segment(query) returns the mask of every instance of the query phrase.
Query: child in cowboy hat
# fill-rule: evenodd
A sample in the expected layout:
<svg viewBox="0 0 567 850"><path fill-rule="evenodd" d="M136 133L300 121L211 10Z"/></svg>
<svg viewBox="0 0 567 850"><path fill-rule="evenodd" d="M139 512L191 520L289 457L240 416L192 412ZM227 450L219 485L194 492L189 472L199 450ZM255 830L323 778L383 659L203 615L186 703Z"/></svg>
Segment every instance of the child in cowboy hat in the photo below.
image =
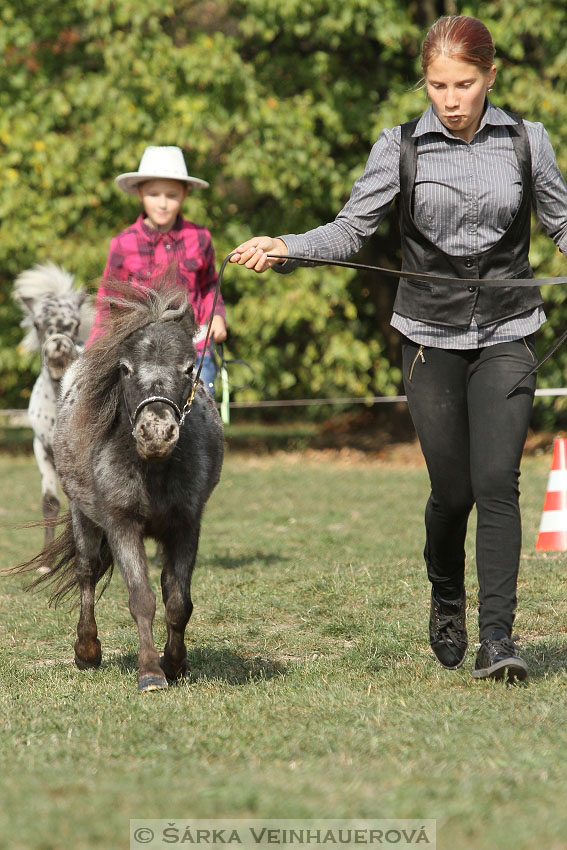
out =
<svg viewBox="0 0 567 850"><path fill-rule="evenodd" d="M187 289L197 322L202 328L196 341L198 355L203 358L201 378L210 392L214 395L215 362L209 350L203 353L204 339L217 283L214 252L210 234L207 229L186 220L181 216L181 208L191 186L207 188L207 182L188 174L182 151L177 146L149 146L144 151L138 171L121 174L115 180L118 187L128 194L137 195L143 206L143 211L134 223L112 239L103 278L97 297L97 313L87 345L102 334L101 323L104 308L101 299L109 293L104 281L115 280L150 282L153 276L174 264L176 268L178 281ZM226 339L225 309L222 296L219 292L211 327L211 338L220 343Z"/></svg>

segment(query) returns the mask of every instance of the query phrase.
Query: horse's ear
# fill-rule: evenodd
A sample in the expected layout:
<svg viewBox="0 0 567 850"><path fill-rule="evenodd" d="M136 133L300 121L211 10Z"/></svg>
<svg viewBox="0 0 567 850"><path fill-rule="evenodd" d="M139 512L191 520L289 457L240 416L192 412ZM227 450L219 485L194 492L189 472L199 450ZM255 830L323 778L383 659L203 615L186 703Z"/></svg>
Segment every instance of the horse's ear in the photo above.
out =
<svg viewBox="0 0 567 850"><path fill-rule="evenodd" d="M188 301L186 311L184 314L184 318L189 322L190 322L194 329L194 332L197 332L198 328L195 317L195 313L192 305Z"/></svg>
<svg viewBox="0 0 567 850"><path fill-rule="evenodd" d="M186 331L193 337L196 335L199 330L199 328L195 321L193 309L190 307L185 313L182 318L182 320L186 327Z"/></svg>
<svg viewBox="0 0 567 850"><path fill-rule="evenodd" d="M26 296L20 296L19 299L20 303L30 312L28 313L33 313L34 304L36 299Z"/></svg>

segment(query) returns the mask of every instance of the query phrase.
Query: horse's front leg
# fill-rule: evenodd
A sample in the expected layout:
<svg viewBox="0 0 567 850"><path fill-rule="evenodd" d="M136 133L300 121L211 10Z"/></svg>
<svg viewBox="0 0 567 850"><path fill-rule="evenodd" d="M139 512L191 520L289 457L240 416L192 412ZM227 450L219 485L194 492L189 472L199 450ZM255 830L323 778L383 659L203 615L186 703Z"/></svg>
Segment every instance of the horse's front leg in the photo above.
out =
<svg viewBox="0 0 567 850"><path fill-rule="evenodd" d="M191 597L191 579L197 552L199 537L199 523L196 529L187 530L173 538L164 542L164 563L161 577L162 595L165 606L165 616L167 628L167 640L161 662L162 668L170 680L184 675L187 671L187 653L184 639L186 626L190 618L193 608Z"/></svg>
<svg viewBox="0 0 567 850"><path fill-rule="evenodd" d="M146 557L141 530L134 525L120 525L108 530L107 535L115 560L119 567L127 587L129 596L129 608L138 629L139 641L139 656L138 689L142 692L167 687L167 679L160 666L158 653L155 647L153 636L153 623L156 605L155 596L149 584Z"/></svg>
<svg viewBox="0 0 567 850"><path fill-rule="evenodd" d="M58 485L56 473L52 458L48 450L40 439L36 436L33 441L33 450L40 473L41 477L42 507L43 517L49 524L45 526L44 549L46 549L54 539L54 527L50 522L58 516L60 505L58 497Z"/></svg>
<svg viewBox="0 0 567 850"><path fill-rule="evenodd" d="M102 530L84 515L75 505L71 503L71 510L74 540L76 552L75 572L80 591L80 615L77 627L77 639L74 646L75 654L75 662L79 669L97 668L101 662L101 647L94 612L96 583L100 573Z"/></svg>

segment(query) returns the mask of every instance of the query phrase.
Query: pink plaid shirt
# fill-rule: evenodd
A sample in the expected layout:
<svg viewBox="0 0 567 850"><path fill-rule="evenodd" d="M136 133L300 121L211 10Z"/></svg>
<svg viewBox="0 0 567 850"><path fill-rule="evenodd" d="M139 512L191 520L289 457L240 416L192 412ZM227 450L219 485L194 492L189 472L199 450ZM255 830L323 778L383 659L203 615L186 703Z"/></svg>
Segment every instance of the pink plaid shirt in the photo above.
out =
<svg viewBox="0 0 567 850"><path fill-rule="evenodd" d="M203 326L209 322L217 280L214 251L209 231L178 216L176 222L166 234L146 225L141 214L134 224L124 230L111 240L108 257L102 280L138 281L149 284L152 278L164 272L173 262L177 267L177 281L187 289L197 324ZM101 325L106 308L101 299L112 291L102 282L97 293L97 313L86 346L103 334ZM225 318L225 307L220 291L214 313ZM202 349L203 341L196 346Z"/></svg>

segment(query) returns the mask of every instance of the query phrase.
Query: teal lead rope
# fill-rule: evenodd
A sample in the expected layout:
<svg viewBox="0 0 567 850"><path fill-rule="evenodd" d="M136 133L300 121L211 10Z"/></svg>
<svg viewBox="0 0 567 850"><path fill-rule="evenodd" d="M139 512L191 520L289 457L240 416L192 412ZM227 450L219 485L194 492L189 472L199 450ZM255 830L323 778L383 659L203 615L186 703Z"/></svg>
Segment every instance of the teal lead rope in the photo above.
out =
<svg viewBox="0 0 567 850"><path fill-rule="evenodd" d="M252 384L254 376L254 370L246 361L239 359L226 359L224 353L224 348L222 343L217 343L216 350L220 361L219 372L221 379L222 393L220 405L220 412L222 421L225 425L230 424L230 388L241 390L247 388ZM239 371L242 372L242 367L249 371L249 380L242 384L231 383L229 379L229 367L241 367Z"/></svg>
<svg viewBox="0 0 567 850"><path fill-rule="evenodd" d="M230 425L230 393L228 373L224 356L223 348L222 344L217 344L217 349L220 359L220 372L222 392L221 398L220 409L221 418L224 425Z"/></svg>

